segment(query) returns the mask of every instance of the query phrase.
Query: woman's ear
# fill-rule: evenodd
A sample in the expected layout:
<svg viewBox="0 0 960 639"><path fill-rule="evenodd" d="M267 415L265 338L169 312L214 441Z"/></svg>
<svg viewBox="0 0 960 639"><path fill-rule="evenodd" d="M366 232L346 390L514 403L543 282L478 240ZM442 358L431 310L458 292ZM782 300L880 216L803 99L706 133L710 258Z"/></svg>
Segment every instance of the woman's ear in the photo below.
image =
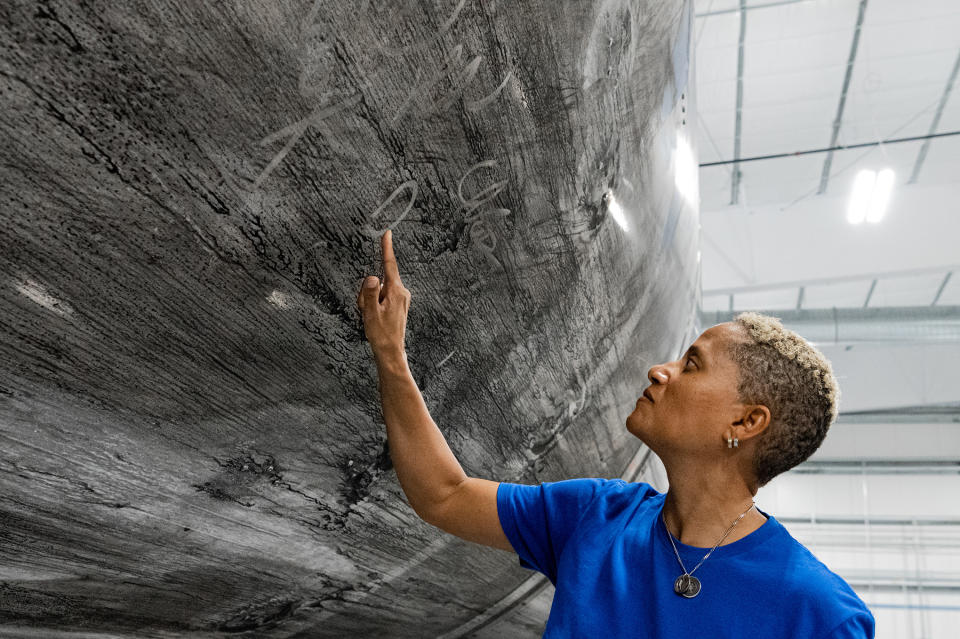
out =
<svg viewBox="0 0 960 639"><path fill-rule="evenodd" d="M758 435L767 429L770 423L771 417L769 409L763 405L754 405L749 407L748 411L741 421L742 427L740 439L744 440Z"/></svg>

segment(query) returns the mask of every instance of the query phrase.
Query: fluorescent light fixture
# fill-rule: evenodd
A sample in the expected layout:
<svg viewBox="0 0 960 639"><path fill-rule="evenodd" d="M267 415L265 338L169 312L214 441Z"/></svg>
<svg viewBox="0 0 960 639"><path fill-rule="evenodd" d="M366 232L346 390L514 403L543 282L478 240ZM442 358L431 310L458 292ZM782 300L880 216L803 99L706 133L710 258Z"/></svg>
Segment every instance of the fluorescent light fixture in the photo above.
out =
<svg viewBox="0 0 960 639"><path fill-rule="evenodd" d="M883 216L889 202L895 176L893 169L888 168L880 171L877 175L870 203L867 209L866 218L869 223L878 223Z"/></svg>
<svg viewBox="0 0 960 639"><path fill-rule="evenodd" d="M855 179L849 204L847 218L850 224L859 224L865 220L871 223L877 223L882 218L888 204L896 175L892 169L887 168L877 172L870 170L861 170Z"/></svg>
<svg viewBox="0 0 960 639"><path fill-rule="evenodd" d="M861 170L856 176L848 208L847 221L852 224L859 224L865 219L867 209L876 179L876 172L869 170Z"/></svg>

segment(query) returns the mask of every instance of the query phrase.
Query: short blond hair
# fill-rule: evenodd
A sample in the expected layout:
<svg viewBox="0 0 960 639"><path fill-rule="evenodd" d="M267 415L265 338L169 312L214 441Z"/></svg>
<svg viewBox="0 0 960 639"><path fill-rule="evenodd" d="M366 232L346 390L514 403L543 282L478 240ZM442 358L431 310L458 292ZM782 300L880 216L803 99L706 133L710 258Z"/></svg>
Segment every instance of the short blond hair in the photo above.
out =
<svg viewBox="0 0 960 639"><path fill-rule="evenodd" d="M761 435L755 452L753 466L759 486L763 486L776 476L803 462L820 447L830 426L837 419L840 390L829 361L823 354L800 335L784 327L778 318L754 312L742 312L732 320L743 329L746 338L732 341L728 346L728 354L738 366L738 393L740 402L765 405L771 412L771 423Z"/></svg>

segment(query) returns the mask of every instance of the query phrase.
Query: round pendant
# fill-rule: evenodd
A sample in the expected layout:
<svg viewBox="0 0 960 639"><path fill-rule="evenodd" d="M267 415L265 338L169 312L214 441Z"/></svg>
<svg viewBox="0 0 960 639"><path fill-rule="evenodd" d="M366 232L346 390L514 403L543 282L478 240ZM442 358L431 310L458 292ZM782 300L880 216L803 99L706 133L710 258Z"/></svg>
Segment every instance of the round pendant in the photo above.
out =
<svg viewBox="0 0 960 639"><path fill-rule="evenodd" d="M701 589L701 585L698 579L691 575L685 574L678 577L674 586L675 592L687 598L692 598L698 595Z"/></svg>

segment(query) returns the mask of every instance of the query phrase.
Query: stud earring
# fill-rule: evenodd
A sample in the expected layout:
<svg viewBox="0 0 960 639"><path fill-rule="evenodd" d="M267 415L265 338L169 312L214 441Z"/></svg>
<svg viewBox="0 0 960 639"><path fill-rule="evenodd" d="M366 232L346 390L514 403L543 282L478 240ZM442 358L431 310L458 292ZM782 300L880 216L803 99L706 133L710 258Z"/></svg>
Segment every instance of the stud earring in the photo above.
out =
<svg viewBox="0 0 960 639"><path fill-rule="evenodd" d="M739 442L738 438L734 438L734 443L733 441L734 447L738 447L739 446Z"/></svg>
<svg viewBox="0 0 960 639"><path fill-rule="evenodd" d="M728 437L727 440L728 444L728 448L732 448L733 446L733 442L732 438Z"/></svg>

